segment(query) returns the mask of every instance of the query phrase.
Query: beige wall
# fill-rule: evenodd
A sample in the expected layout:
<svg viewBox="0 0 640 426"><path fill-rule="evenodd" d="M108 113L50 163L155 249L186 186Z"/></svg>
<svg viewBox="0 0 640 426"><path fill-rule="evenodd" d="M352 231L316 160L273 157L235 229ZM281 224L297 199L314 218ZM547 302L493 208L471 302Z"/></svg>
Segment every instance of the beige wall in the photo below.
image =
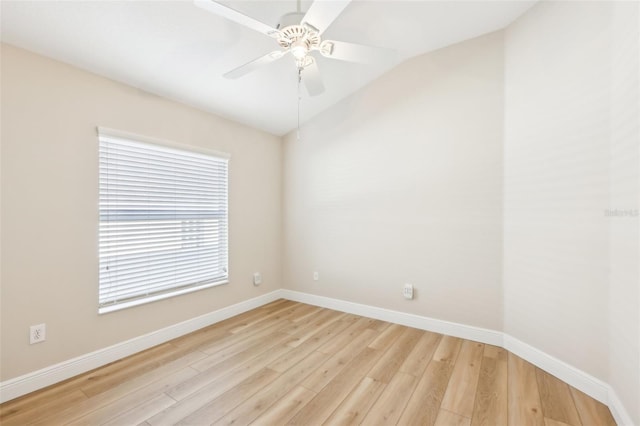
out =
<svg viewBox="0 0 640 426"><path fill-rule="evenodd" d="M620 3L614 5L611 16L611 112L610 197L609 208L632 211L640 209L640 19L640 2ZM612 217L608 220L610 228L610 284L609 307L610 318L609 365L610 370L608 382L616 391L632 416L636 424L640 424L640 273L640 217Z"/></svg>
<svg viewBox="0 0 640 426"><path fill-rule="evenodd" d="M2 131L2 212L1 380L5 380L189 319L281 287L281 139L143 92L7 45L2 45ZM230 284L138 307L99 316L97 312L97 205L98 166L96 129L98 125L190 145L205 147L230 153ZM47 341L33 346L28 345L29 325L47 323ZM253 271L263 272L263 285L254 288L251 281Z"/></svg>
<svg viewBox="0 0 640 426"><path fill-rule="evenodd" d="M609 9L604 2L579 3L563 2L547 2L534 7L507 30L505 48L505 193L504 230L505 332L604 380L607 378L608 310L608 249L609 227L603 213L609 203L609 42Z"/></svg>
<svg viewBox="0 0 640 426"><path fill-rule="evenodd" d="M505 37L505 73L504 238L505 331L510 334L610 384L636 423L640 424L640 373L638 329L640 323L638 266L639 260L638 217L606 217L606 209L635 210L638 206L639 141L638 116L638 4L633 2L541 2L508 28Z"/></svg>
<svg viewBox="0 0 640 426"><path fill-rule="evenodd" d="M503 50L502 33L498 32L409 60L359 92L343 101L304 126L299 142L294 132L286 138L284 167L285 286L295 290L492 329L502 330L502 219L502 156ZM416 287L416 297L411 302L402 298L402 285L408 282ZM320 281L312 281L313 270L320 272Z"/></svg>

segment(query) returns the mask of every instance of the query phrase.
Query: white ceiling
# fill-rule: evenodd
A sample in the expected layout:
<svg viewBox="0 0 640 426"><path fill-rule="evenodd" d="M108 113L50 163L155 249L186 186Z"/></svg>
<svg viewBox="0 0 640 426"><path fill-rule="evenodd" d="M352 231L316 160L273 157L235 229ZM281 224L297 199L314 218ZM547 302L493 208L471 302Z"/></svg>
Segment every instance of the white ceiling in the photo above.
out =
<svg viewBox="0 0 640 426"><path fill-rule="evenodd" d="M292 56L270 64L236 80L224 79L221 74L278 48L275 40L195 7L191 1L23 1L1 0L1 33L2 41L76 66L161 96L167 97L277 135L285 134L297 126L297 72ZM357 90L408 58L503 28L531 7L535 0L502 1L436 1L354 0L323 35L323 39L331 39L396 49L397 57L386 63L366 66L318 57L318 62L326 90L319 96L309 97L303 87L300 115L302 123ZM275 26L281 15L296 10L296 0L280 1L260 0L256 1L220 1L231 7L265 23ZM311 2L302 0L302 10L307 10Z"/></svg>

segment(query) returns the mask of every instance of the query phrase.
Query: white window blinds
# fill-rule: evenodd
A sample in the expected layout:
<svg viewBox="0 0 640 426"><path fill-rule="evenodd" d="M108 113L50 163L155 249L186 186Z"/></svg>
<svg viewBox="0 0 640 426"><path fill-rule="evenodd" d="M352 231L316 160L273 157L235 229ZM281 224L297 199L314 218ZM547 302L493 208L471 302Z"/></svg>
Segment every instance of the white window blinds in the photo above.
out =
<svg viewBox="0 0 640 426"><path fill-rule="evenodd" d="M99 304L101 313L225 283L228 279L228 158L135 141L99 132L99 211L100 215L99 234Z"/></svg>

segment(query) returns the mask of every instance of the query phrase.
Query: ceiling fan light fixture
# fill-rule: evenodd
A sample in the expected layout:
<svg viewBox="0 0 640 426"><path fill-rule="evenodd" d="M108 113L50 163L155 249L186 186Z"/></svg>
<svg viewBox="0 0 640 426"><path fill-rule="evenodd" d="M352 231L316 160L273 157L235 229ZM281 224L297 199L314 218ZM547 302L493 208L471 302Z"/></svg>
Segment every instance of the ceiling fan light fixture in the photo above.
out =
<svg viewBox="0 0 640 426"><path fill-rule="evenodd" d="M301 60L307 55L308 51L306 44L303 40L298 40L292 44L291 51L292 55L297 59L295 60Z"/></svg>

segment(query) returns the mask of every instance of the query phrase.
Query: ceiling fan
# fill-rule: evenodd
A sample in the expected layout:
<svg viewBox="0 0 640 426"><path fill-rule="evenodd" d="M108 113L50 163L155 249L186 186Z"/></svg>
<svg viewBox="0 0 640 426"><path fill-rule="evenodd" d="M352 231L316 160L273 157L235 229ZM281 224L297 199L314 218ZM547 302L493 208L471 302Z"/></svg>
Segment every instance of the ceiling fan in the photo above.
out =
<svg viewBox="0 0 640 426"><path fill-rule="evenodd" d="M310 53L318 51L324 57L346 61L364 63L372 63L385 58L391 52L386 49L339 41L322 39L322 34L342 12L351 0L315 0L305 14L300 11L300 0L297 1L297 11L283 15L275 28L237 11L213 0L194 0L195 5L203 9L245 26L275 39L280 46L280 48L232 70L224 74L225 78L236 79L252 71L261 66L275 61L290 53L295 59L300 78L304 76L303 82L312 97L325 91L315 57Z"/></svg>

